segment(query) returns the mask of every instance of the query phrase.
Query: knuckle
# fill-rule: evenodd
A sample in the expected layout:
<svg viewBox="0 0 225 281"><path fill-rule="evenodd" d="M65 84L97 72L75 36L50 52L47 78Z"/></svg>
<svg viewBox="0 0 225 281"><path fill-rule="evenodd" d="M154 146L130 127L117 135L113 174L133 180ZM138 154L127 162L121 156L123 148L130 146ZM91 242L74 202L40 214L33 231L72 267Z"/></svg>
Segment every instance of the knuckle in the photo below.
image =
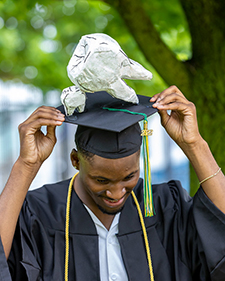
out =
<svg viewBox="0 0 225 281"><path fill-rule="evenodd" d="M46 122L45 119L44 119L40 117L41 118L38 118L35 122L37 127L42 127L40 126L45 125Z"/></svg>
<svg viewBox="0 0 225 281"><path fill-rule="evenodd" d="M24 132L25 130L25 125L26 124L23 123L19 124L18 128L19 132Z"/></svg>
<svg viewBox="0 0 225 281"><path fill-rule="evenodd" d="M196 114L196 107L194 103L190 102L187 104L188 109L189 107L190 112L193 112L191 113Z"/></svg>
<svg viewBox="0 0 225 281"><path fill-rule="evenodd" d="M176 85L172 85L170 86L171 90L175 91L179 90L178 89Z"/></svg>
<svg viewBox="0 0 225 281"><path fill-rule="evenodd" d="M41 105L43 106L40 106L32 113L36 114L41 111L42 112L45 107L46 106Z"/></svg>
<svg viewBox="0 0 225 281"><path fill-rule="evenodd" d="M196 108L194 103L193 102L189 102L189 107L193 110L197 109Z"/></svg>
<svg viewBox="0 0 225 281"><path fill-rule="evenodd" d="M43 106L39 106L38 109L40 110L48 108L47 106L41 105Z"/></svg>
<svg viewBox="0 0 225 281"><path fill-rule="evenodd" d="M18 129L19 131L19 135L22 137L26 136L27 132L27 125L23 124L22 124L20 125L19 125Z"/></svg>

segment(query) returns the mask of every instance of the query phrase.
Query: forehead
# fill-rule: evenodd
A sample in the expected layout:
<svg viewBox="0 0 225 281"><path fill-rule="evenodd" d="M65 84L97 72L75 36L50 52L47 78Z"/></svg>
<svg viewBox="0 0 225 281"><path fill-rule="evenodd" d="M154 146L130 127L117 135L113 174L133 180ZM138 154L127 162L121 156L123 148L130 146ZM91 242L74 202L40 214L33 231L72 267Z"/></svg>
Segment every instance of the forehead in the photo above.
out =
<svg viewBox="0 0 225 281"><path fill-rule="evenodd" d="M100 174L119 173L125 173L136 169L139 168L139 161L140 151L137 151L137 152L133 154L126 157L114 159L103 158L103 157L96 155L94 155L90 158L82 157L84 162L83 163L88 171L89 172L94 175L95 173Z"/></svg>

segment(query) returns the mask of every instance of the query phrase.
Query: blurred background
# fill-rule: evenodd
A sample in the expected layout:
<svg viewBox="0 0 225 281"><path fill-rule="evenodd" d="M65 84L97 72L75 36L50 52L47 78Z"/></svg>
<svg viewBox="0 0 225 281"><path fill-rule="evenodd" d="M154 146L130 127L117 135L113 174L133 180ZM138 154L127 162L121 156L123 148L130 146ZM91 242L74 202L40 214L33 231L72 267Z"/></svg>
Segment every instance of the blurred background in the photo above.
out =
<svg viewBox="0 0 225 281"><path fill-rule="evenodd" d="M129 57L137 61L153 73L153 81L126 81L138 94L151 96L161 91L170 85L175 84L197 105L199 121L202 134L212 147L213 152L218 158L221 168L224 163L222 138L224 131L224 91L225 87L224 70L225 65L224 36L224 21L225 1L214 3L204 1L164 0L112 0L98 1L76 0L53 1L49 0L35 2L26 0L20 1L7 0L0 2L0 192L6 182L12 166L19 153L19 146L18 125L26 119L32 111L40 105L60 106L60 95L62 90L72 84L67 76L66 67L71 56L82 35L93 33L105 33L114 38ZM159 116L155 114L149 121L149 126L154 130L153 135L150 139L150 154L152 173L152 182L156 183L176 179L180 180L185 188L192 194L196 191L198 185L188 161L179 148L167 136L160 124ZM64 124L57 130L57 137L58 141L53 153L43 166L30 188L35 188L47 183L58 181L72 176L75 172L70 163L69 154L74 145L75 126ZM220 129L218 133L217 125Z"/></svg>

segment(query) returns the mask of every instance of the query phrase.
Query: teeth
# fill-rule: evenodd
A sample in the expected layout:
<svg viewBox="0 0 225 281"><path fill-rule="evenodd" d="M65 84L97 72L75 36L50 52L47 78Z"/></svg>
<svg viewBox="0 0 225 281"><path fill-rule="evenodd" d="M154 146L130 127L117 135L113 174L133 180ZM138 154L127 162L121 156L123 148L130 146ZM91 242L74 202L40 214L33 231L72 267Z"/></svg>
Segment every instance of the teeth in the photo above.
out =
<svg viewBox="0 0 225 281"><path fill-rule="evenodd" d="M114 200L110 199L108 200L113 203L120 201L118 200L120 199L112 199Z"/></svg>

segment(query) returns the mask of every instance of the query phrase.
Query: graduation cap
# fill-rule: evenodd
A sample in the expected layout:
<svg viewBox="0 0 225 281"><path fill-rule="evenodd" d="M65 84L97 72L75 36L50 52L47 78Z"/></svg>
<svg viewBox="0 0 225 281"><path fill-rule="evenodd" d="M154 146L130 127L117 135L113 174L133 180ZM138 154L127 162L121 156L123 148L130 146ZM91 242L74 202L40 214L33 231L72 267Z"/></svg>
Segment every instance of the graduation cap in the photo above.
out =
<svg viewBox="0 0 225 281"><path fill-rule="evenodd" d="M114 98L105 91L99 91L101 92L90 93L86 93L86 104L84 112L80 113L75 110L73 115L66 115L65 110L63 104L57 108L65 115L65 122L89 127L99 129L115 132L120 132L129 127L144 119L145 115L149 116L157 112L157 109L153 108L151 103L149 101L150 97L138 95L139 100L139 104L134 104L120 99ZM131 111L129 115L127 111Z"/></svg>

